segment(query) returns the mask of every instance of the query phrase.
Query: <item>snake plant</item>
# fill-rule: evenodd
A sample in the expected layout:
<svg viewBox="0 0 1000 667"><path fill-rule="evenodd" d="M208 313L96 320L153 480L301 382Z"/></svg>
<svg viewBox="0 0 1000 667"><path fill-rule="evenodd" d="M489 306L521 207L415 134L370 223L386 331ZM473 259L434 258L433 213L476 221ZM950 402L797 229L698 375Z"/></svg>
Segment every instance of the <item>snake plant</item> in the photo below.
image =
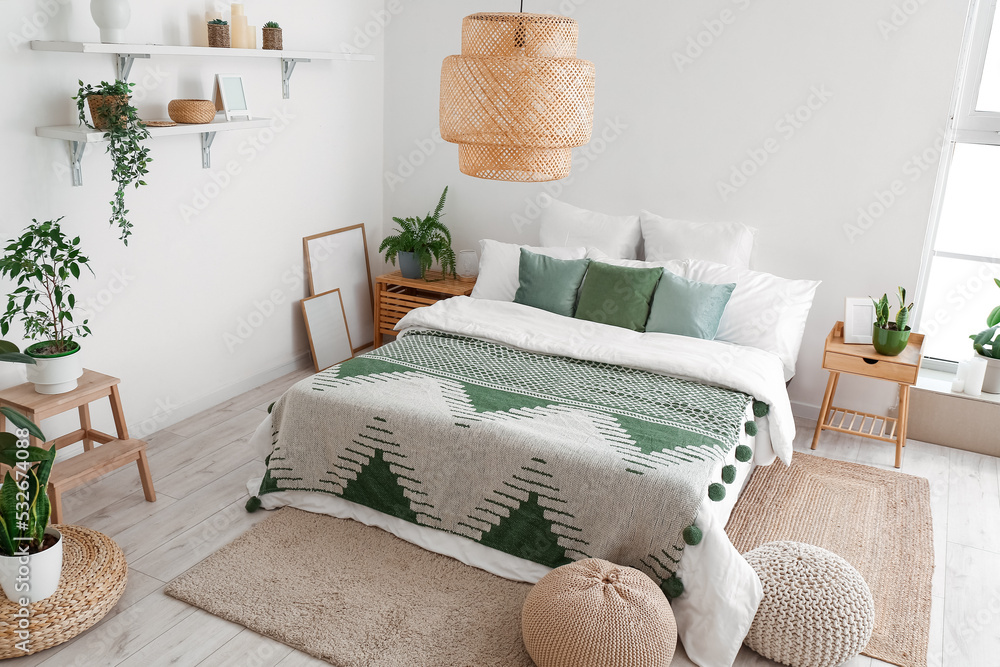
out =
<svg viewBox="0 0 1000 667"><path fill-rule="evenodd" d="M906 290L902 287L898 287L897 295L900 302L899 310L894 321L890 321L890 308L886 293L878 300L872 299L875 308L876 318L875 324L881 329L903 331L907 330L910 313L914 305L911 301L910 305L906 305Z"/></svg>

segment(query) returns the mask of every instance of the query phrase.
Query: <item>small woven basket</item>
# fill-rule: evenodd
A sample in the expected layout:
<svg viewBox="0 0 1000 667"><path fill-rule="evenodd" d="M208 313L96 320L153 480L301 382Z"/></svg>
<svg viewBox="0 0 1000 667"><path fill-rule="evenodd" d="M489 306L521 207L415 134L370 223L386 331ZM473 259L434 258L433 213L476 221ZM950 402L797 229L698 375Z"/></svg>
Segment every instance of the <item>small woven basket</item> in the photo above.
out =
<svg viewBox="0 0 1000 667"><path fill-rule="evenodd" d="M188 99L177 99L169 102L168 107L168 114L171 119L177 123L194 124L203 124L211 122L215 118L216 112L215 104L211 100Z"/></svg>
<svg viewBox="0 0 1000 667"><path fill-rule="evenodd" d="M90 95L87 99L94 127L99 130L104 130L108 129L109 123L109 107L127 105L128 97L120 96ZM123 121L127 118L124 113L121 117Z"/></svg>
<svg viewBox="0 0 1000 667"><path fill-rule="evenodd" d="M283 50L282 32L282 28L268 28L266 27L262 29L263 33L263 49L268 50Z"/></svg>
<svg viewBox="0 0 1000 667"><path fill-rule="evenodd" d="M231 46L230 25L208 24L208 38L210 47L227 48Z"/></svg>

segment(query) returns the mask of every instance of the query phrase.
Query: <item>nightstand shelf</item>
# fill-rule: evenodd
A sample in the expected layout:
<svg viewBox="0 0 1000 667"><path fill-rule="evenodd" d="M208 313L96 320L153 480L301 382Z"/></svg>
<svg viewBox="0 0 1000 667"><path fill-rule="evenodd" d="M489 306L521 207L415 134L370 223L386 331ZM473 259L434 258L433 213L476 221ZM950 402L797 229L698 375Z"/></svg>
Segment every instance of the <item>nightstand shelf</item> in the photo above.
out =
<svg viewBox="0 0 1000 667"><path fill-rule="evenodd" d="M911 333L906 349L899 356L887 356L879 354L872 345L844 343L843 322L837 322L826 339L823 362L823 368L831 372L817 423L811 448L816 449L822 431L830 430L884 442L894 442L896 446L895 468L901 467L902 450L906 443L910 388L916 383L922 359L923 334ZM899 385L899 405L897 418L890 417L836 407L833 404L841 372L893 382Z"/></svg>
<svg viewBox="0 0 1000 667"><path fill-rule="evenodd" d="M374 348L382 345L383 335L395 335L394 327L400 319L413 309L432 305L438 301L456 296L470 296L475 286L475 281L466 281L450 278L443 278L440 272L427 271L427 276L430 280L404 278L399 271L379 276L375 279Z"/></svg>

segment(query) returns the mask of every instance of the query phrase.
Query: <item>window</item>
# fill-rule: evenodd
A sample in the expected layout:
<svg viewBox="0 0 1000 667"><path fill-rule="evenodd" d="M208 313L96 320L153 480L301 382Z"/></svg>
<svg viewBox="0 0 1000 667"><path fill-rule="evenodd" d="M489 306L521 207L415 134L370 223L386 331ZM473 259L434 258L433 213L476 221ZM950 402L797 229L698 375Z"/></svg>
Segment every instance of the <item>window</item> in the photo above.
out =
<svg viewBox="0 0 1000 667"><path fill-rule="evenodd" d="M987 314L1000 303L1000 291L993 280L1000 277L1000 14L996 12L997 0L979 0L973 3L968 26L953 113L943 154L918 289L919 327L926 336L924 354L948 366L973 354L969 335L985 329Z"/></svg>

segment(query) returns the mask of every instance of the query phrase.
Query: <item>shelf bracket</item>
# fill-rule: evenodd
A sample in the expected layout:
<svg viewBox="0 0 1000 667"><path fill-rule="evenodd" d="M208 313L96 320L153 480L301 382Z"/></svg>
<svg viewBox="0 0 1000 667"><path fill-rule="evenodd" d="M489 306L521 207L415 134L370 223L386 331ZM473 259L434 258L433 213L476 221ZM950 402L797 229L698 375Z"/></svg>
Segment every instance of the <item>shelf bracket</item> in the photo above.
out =
<svg viewBox="0 0 1000 667"><path fill-rule="evenodd" d="M281 58L282 70L282 81L283 99L290 99L290 87L289 82L296 65L299 62L310 62L311 60L307 58Z"/></svg>
<svg viewBox="0 0 1000 667"><path fill-rule="evenodd" d="M202 165L205 170L211 167L211 147L214 141L217 132L203 132L201 135Z"/></svg>
<svg viewBox="0 0 1000 667"><path fill-rule="evenodd" d="M70 153L72 186L78 187L83 185L82 170L82 160L86 147L86 143L78 141L68 141Z"/></svg>
<svg viewBox="0 0 1000 667"><path fill-rule="evenodd" d="M150 54L124 54L120 53L116 55L116 79L123 81L127 81L135 58L141 58L146 59L150 58Z"/></svg>

